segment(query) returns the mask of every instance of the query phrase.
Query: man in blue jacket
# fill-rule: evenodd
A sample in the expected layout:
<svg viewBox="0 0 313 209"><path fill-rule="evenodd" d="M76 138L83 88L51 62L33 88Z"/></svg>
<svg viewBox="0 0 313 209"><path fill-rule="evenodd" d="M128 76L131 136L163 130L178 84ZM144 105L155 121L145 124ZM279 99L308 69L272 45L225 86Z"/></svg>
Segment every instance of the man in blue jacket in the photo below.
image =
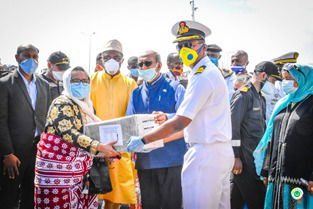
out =
<svg viewBox="0 0 313 209"><path fill-rule="evenodd" d="M159 149L146 153L137 153L136 166L138 173L140 185L143 209L182 209L181 172L183 161L183 157L186 151L186 145L183 138L166 144L164 148ZM139 74L144 80L144 84L134 90L129 101L127 111L127 115L138 114L149 114L155 111L168 113L169 118L171 114L175 114L184 97L185 89L179 82L167 79L160 72L162 64L159 53L152 51L148 51L139 57Z"/></svg>

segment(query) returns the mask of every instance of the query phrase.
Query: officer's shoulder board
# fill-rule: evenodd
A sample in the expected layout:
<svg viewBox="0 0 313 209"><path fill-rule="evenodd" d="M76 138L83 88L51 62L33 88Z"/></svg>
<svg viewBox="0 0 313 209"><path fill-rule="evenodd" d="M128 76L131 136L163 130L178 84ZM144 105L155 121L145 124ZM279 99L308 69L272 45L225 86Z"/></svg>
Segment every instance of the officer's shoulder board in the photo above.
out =
<svg viewBox="0 0 313 209"><path fill-rule="evenodd" d="M221 72L224 78L226 78L232 75L233 73L234 72L228 69L222 68L224 69L220 69Z"/></svg>
<svg viewBox="0 0 313 209"><path fill-rule="evenodd" d="M204 65L202 66L201 66L196 70L195 74L200 74L205 70L206 66Z"/></svg>
<svg viewBox="0 0 313 209"><path fill-rule="evenodd" d="M241 93L242 92L248 92L249 88L248 86L244 86L239 89Z"/></svg>

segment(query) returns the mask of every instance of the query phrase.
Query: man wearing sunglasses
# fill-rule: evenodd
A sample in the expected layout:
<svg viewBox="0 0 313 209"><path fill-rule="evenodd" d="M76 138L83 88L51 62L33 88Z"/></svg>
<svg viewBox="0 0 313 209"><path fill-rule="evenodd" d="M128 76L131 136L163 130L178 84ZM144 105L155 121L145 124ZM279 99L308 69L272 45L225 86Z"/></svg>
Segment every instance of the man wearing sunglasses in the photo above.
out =
<svg viewBox="0 0 313 209"><path fill-rule="evenodd" d="M169 143L162 148L155 150L149 153L137 153L136 166L138 173L141 192L142 204L143 209L180 209L182 206L181 173L183 158L186 151L186 145L183 138L180 139ZM139 76L143 77L144 81L142 85L133 92L128 105L127 115L140 114L150 114L155 111L175 114L184 97L185 90L183 86L177 81L166 79L164 75L160 73L162 64L159 53L153 51L148 51L139 57Z"/></svg>
<svg viewBox="0 0 313 209"><path fill-rule="evenodd" d="M104 70L98 71L91 76L91 99L98 117L103 120L107 120L125 116L127 107L128 101L132 92L137 86L136 82L132 79L120 73L121 64L123 63L123 52L121 43L117 40L110 40L105 46L102 56L103 62L100 62ZM136 204L135 188L134 184L135 180L129 153L122 153L122 158L111 163L109 166L110 175L113 191L104 195L100 195L98 199L106 199L105 209L116 209L120 208L120 204Z"/></svg>
<svg viewBox="0 0 313 209"><path fill-rule="evenodd" d="M151 132L141 137L132 137L128 145L128 151L144 152L143 148L144 144L171 136L184 130L185 140L190 147L184 157L184 162L182 170L182 183L183 201L184 209L207 209L230 208L230 175L234 160L234 156L231 144L231 126L230 107L227 88L223 77L217 67L211 62L206 53L205 37L211 33L210 29L204 25L194 21L182 21L175 24L172 29L172 33L176 36L177 49L184 64L192 69L183 102L178 109L176 115Z"/></svg>

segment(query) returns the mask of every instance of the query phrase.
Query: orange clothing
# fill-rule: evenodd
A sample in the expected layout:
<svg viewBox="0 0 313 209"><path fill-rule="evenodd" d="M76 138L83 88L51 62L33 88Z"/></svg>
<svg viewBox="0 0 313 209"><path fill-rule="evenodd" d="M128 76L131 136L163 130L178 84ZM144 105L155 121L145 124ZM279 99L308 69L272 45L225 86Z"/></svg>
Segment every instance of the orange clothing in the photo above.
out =
<svg viewBox="0 0 313 209"><path fill-rule="evenodd" d="M132 92L137 86L136 82L132 79L120 74L113 77L113 78L104 71L95 72L91 77L91 99L98 117L103 120L107 120L125 116L129 99ZM103 195L99 195L99 199L105 199L114 203L131 204L136 204L135 181L135 173L133 167L133 163L130 157L130 153L122 153L122 158L111 163L109 163L109 172L113 190L109 193Z"/></svg>
<svg viewBox="0 0 313 209"><path fill-rule="evenodd" d="M137 86L136 82L132 79L126 76L119 74L113 77L113 78L104 71L100 71L95 73L91 76L91 99L92 101L98 117L103 120L107 120L125 116L129 99L132 92Z"/></svg>

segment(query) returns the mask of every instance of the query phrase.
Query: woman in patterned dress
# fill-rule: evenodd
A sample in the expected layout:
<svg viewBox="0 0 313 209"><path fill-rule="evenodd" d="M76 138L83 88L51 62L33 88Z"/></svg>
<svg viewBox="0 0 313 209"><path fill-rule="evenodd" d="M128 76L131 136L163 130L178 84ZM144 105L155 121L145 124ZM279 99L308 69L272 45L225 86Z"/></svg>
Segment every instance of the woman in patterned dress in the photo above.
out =
<svg viewBox="0 0 313 209"><path fill-rule="evenodd" d="M38 144L38 148L35 171L35 209L67 209L97 209L97 195L83 194L83 179L92 165L93 154L97 152L102 152L105 157L115 157L120 155L111 146L115 143L106 144L102 144L94 140L83 134L83 125L92 122L101 121L93 114L93 107L89 98L90 80L87 73L80 66L66 71L63 77L64 92L52 102L48 113L45 131L41 136L41 140Z"/></svg>

